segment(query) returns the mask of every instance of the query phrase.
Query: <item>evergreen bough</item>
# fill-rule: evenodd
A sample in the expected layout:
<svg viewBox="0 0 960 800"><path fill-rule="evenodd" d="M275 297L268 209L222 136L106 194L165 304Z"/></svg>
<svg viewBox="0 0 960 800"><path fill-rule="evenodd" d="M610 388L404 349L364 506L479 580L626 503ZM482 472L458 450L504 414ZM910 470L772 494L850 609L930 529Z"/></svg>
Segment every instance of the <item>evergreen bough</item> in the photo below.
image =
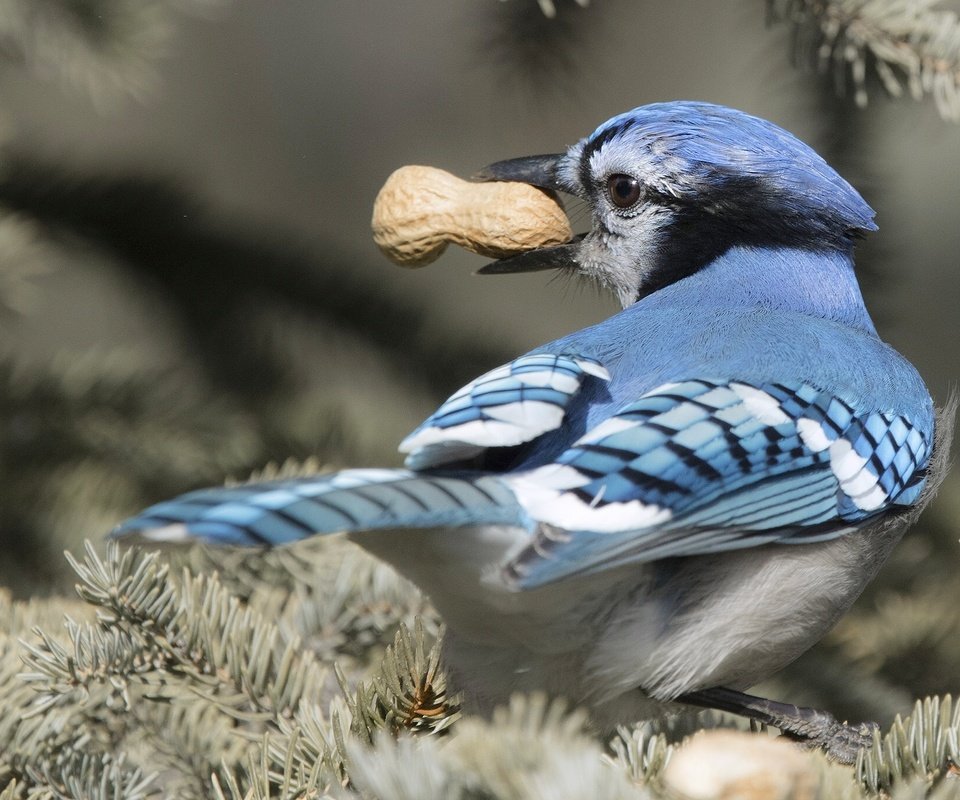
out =
<svg viewBox="0 0 960 800"><path fill-rule="evenodd" d="M436 617L412 585L382 573L386 568L349 544L333 539L289 551L227 552L231 571L238 558L247 561L243 597L229 590L216 573L195 575L186 565L177 570L161 554L110 544L102 556L88 543L82 558L67 557L77 577L78 601L54 598L23 603L0 595L0 733L0 788L3 798L219 798L231 800L302 797L427 798L668 797L660 775L673 754L695 730L735 724L730 718L709 714L621 728L609 742L590 729L582 712L539 695L517 697L487 720L464 715L442 669ZM824 798L959 796L955 765L960 758L960 708L947 696L919 701L910 716L897 719L851 769L828 764L820 754L808 753ZM335 647L308 649L297 625L315 618L311 605L331 612L322 582L310 594L272 581L291 560L319 576L354 575L350 591L335 590L340 619L351 620ZM196 550L173 558L203 562L212 556ZM411 626L402 622L416 608Z"/></svg>

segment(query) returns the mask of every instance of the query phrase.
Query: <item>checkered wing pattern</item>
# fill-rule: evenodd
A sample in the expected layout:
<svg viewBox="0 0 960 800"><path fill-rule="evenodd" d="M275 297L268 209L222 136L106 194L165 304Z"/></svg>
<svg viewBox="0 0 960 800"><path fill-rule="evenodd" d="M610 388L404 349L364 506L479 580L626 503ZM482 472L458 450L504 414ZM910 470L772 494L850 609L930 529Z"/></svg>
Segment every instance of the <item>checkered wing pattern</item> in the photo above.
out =
<svg viewBox="0 0 960 800"><path fill-rule="evenodd" d="M775 541L810 541L833 538L892 507L911 505L921 493L933 432L919 429L905 416L878 412L859 413L841 399L806 384L751 385L746 383L696 380L661 386L588 432L552 464L513 477L511 483L523 508L540 526L535 542L510 565L511 576L523 586L534 586L570 575L640 561L740 548Z"/></svg>
<svg viewBox="0 0 960 800"><path fill-rule="evenodd" d="M530 354L485 374L454 394L430 417L400 444L400 452L409 453L405 463L410 469L424 469L468 458L488 448L522 444L560 426L569 403L588 376L607 381L610 376L600 363L594 359L572 354Z"/></svg>

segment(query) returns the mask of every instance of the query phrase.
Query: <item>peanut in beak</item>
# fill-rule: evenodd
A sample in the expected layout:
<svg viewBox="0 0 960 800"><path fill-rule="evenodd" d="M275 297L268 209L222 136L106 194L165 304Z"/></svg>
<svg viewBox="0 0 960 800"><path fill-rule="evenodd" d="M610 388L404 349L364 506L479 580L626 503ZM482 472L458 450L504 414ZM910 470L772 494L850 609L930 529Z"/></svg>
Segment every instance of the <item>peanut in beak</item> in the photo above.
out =
<svg viewBox="0 0 960 800"><path fill-rule="evenodd" d="M410 165L400 168L390 175L375 200L372 222L374 240L386 256L395 263L410 268L425 266L437 259L451 242L477 254L492 258L502 258L536 248L561 244L570 240L573 234L562 205L551 193L524 183L504 182L468 182L437 168Z"/></svg>

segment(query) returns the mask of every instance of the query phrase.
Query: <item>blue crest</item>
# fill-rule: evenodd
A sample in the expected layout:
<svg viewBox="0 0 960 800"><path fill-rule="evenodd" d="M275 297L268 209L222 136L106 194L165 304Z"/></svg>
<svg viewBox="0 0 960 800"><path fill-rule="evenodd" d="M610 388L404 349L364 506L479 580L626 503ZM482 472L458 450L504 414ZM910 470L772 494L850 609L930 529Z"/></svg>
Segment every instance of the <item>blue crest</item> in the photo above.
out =
<svg viewBox="0 0 960 800"><path fill-rule="evenodd" d="M608 144L645 155L655 189L676 200L704 205L714 198L726 212L737 211L738 199L742 200L741 214L754 215L766 208L804 234L857 235L876 230L874 212L857 191L808 146L777 125L737 110L708 103L680 101L645 105L608 120L570 152L573 159L579 159L581 170Z"/></svg>

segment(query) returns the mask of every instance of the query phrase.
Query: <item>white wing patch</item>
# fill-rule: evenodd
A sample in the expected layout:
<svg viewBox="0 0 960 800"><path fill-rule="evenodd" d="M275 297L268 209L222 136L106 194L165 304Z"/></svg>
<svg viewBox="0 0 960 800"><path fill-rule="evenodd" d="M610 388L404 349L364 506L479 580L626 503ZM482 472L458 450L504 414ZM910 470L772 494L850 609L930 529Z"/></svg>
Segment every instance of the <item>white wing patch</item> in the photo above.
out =
<svg viewBox="0 0 960 800"><path fill-rule="evenodd" d="M592 495L582 495L574 491L591 481L575 468L564 465L551 464L531 471L508 481L519 502L534 520L568 530L584 529L604 533L644 527L660 524L673 517L670 509L636 500L600 504L603 499L604 487Z"/></svg>
<svg viewBox="0 0 960 800"><path fill-rule="evenodd" d="M139 536L149 541L161 543L181 543L189 541L193 538L187 525L181 523L177 523L149 529L138 532Z"/></svg>
<svg viewBox="0 0 960 800"><path fill-rule="evenodd" d="M831 470L838 481L840 490L849 497L856 507L864 511L873 511L884 505L888 499L888 495L880 485L878 475L868 467L869 460L856 452L850 442L843 437L831 441L823 425L811 419L799 419L796 425L803 443L814 452L828 451Z"/></svg>
<svg viewBox="0 0 960 800"><path fill-rule="evenodd" d="M830 441L822 424L814 420L806 418L799 418L796 424L798 432L802 442L813 452L821 452L830 447Z"/></svg>
<svg viewBox="0 0 960 800"><path fill-rule="evenodd" d="M770 426L782 425L791 422L790 417L784 413L778 401L769 394L760 389L745 384L733 382L730 386L734 393L741 398L746 409L759 421L765 425Z"/></svg>
<svg viewBox="0 0 960 800"><path fill-rule="evenodd" d="M609 381L611 376L608 370L601 364L597 361L590 359L574 357L572 361L585 373L591 375L605 381Z"/></svg>
<svg viewBox="0 0 960 800"><path fill-rule="evenodd" d="M568 404L588 377L609 380L609 373L599 362L583 356L544 354L532 354L520 358L483 375L453 394L429 419L401 443L399 451L410 454L405 462L409 468L422 469L472 457L489 447L510 447L530 441L562 424Z"/></svg>
<svg viewBox="0 0 960 800"><path fill-rule="evenodd" d="M526 409L518 408L501 407L490 412L491 416L498 413L513 416L513 420L491 419L478 419L463 423L452 429L433 427L426 428L406 438L399 447L401 453L413 453L418 450L436 445L442 445L450 448L448 452L458 451L464 454L479 452L488 447L507 446L521 443L526 440L520 437L525 426L519 422L527 416ZM544 426L543 430L550 430L558 425L563 416L563 409L555 409L543 414L538 421Z"/></svg>

